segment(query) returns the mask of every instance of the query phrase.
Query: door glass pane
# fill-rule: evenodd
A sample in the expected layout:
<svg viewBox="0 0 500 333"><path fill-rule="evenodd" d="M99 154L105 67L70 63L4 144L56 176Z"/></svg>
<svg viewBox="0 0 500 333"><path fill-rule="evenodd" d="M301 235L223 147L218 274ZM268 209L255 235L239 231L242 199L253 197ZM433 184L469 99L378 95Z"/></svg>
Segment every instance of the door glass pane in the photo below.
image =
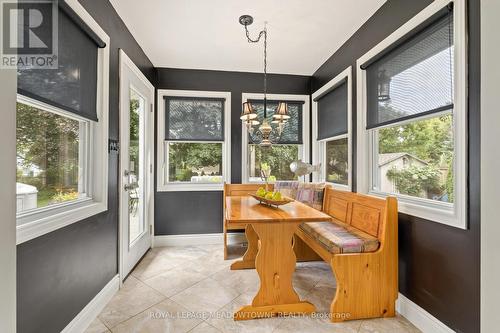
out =
<svg viewBox="0 0 500 333"><path fill-rule="evenodd" d="M130 120L129 128L130 132L129 155L129 164L128 168L129 174L129 188L128 192L129 204L129 242L131 243L140 235L145 231L144 210L143 203L144 193L144 118L145 100L132 88L130 90Z"/></svg>

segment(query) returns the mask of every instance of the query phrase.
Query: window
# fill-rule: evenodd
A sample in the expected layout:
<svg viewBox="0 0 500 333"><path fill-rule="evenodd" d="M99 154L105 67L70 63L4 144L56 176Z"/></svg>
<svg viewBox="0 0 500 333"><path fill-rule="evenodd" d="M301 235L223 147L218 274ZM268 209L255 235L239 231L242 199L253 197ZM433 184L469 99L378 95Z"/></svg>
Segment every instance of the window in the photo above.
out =
<svg viewBox="0 0 500 333"><path fill-rule="evenodd" d="M351 111L351 76L352 68L349 67L313 94L313 158L314 164L321 164L321 171L317 174L313 174L314 181L332 183L336 189L351 190Z"/></svg>
<svg viewBox="0 0 500 333"><path fill-rule="evenodd" d="M243 182L262 182L260 167L264 163L269 165L271 169L271 175L278 180L296 180L294 173L290 169L290 164L294 161L298 160L309 161L308 150L308 130L309 126L308 115L308 110L309 96L295 95L283 95L267 94L267 112L268 118L271 118L273 113L277 106L279 101L286 101L288 105L288 109L290 117L284 128L279 143L275 144L268 148L264 148L257 144L253 144L248 134L246 126L242 126L242 176ZM243 102L250 101L260 119L262 119L264 110L262 94L243 94L242 98Z"/></svg>
<svg viewBox="0 0 500 333"><path fill-rule="evenodd" d="M17 162L16 178L17 220L17 244L21 243L106 210L107 202L108 88L109 38L78 2L58 2L58 69L44 69L18 68L18 95L16 111L17 123L16 134Z"/></svg>
<svg viewBox="0 0 500 333"><path fill-rule="evenodd" d="M160 90L158 94L160 109L158 132L159 144L162 148L159 152L159 169L158 189L166 191L199 190L221 190L224 181L229 181L230 128L230 93L220 92L182 91Z"/></svg>
<svg viewBox="0 0 500 333"><path fill-rule="evenodd" d="M89 121L79 120L17 102L17 126L16 130L17 142L17 174L16 178L17 186L17 213L76 200L87 197L85 191L85 174L87 167L83 161L84 157L88 152L85 138L88 134Z"/></svg>
<svg viewBox="0 0 500 333"><path fill-rule="evenodd" d="M450 5L445 1L436 1L404 26L358 61L360 82L359 89L358 142L359 178L360 191L377 195L394 195L399 198L400 210L405 213L464 228L466 224L466 153L465 70L465 24L463 20L464 2L457 0Z"/></svg>

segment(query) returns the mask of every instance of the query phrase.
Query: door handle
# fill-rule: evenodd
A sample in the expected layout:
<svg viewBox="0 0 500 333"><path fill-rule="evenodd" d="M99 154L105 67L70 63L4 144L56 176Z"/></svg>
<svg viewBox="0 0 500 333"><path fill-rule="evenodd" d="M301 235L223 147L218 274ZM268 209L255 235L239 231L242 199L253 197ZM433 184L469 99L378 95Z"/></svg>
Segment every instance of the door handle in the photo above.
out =
<svg viewBox="0 0 500 333"><path fill-rule="evenodd" d="M133 190L139 187L137 183L133 183L129 184L125 184L124 186L124 190L126 191Z"/></svg>

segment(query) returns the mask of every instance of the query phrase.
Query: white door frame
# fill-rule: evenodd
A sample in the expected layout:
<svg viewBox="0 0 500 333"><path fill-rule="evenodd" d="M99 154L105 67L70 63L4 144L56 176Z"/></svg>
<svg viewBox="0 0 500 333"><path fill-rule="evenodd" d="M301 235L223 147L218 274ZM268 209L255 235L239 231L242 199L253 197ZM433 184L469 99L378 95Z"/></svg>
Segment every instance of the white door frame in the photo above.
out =
<svg viewBox="0 0 500 333"><path fill-rule="evenodd" d="M154 121L155 117L154 100L154 96L155 88L146 77L127 55L121 48L119 54L120 72L119 70L120 82L120 129L122 126L124 107L128 111L129 105L122 105L122 91L130 86L123 87L124 81L124 71L128 69L133 72L140 81L152 91L151 96L148 97L148 104L145 109L149 111L144 114L147 118L145 132L145 149L146 161L145 165L147 178L145 182L145 192L146 200L145 215L147 232L150 232L151 242L151 247L154 237L154 174L155 170L154 161ZM124 219L123 212L121 205L122 199L122 189L125 184L123 179L121 161L119 164L119 180L118 184L119 196L119 262L120 288L125 277L125 254L123 250L125 244L129 243L128 235L124 235L124 223L129 221ZM120 162L121 160L121 154L127 153L120 148Z"/></svg>

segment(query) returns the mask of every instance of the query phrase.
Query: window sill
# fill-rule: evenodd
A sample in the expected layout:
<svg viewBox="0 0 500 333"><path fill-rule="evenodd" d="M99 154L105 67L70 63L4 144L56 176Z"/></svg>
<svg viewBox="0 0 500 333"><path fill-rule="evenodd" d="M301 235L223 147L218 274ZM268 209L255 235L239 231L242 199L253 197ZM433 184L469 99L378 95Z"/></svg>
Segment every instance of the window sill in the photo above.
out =
<svg viewBox="0 0 500 333"><path fill-rule="evenodd" d="M223 183L207 184L209 183L167 183L169 184L157 185L157 192L173 192L188 191L186 192L193 191L223 191L224 187Z"/></svg>
<svg viewBox="0 0 500 333"><path fill-rule="evenodd" d="M73 205L67 205L72 208L62 210L58 207L60 209L49 210L45 211L52 213L36 218L41 214L26 214L17 219L17 231L16 244L20 244L48 233L103 212L107 210L107 205L101 202L96 202L89 200L77 203Z"/></svg>
<svg viewBox="0 0 500 333"><path fill-rule="evenodd" d="M466 218L458 215L453 204L425 199L413 198L401 195L391 194L373 191L369 191L368 195L383 198L390 196L396 197L398 201L398 211L401 213L432 221L435 222L463 229L467 229L467 225Z"/></svg>
<svg viewBox="0 0 500 333"><path fill-rule="evenodd" d="M325 181L325 184L331 185L334 190L339 190L344 191L351 192L351 190L350 186L342 184L339 184L332 182Z"/></svg>

